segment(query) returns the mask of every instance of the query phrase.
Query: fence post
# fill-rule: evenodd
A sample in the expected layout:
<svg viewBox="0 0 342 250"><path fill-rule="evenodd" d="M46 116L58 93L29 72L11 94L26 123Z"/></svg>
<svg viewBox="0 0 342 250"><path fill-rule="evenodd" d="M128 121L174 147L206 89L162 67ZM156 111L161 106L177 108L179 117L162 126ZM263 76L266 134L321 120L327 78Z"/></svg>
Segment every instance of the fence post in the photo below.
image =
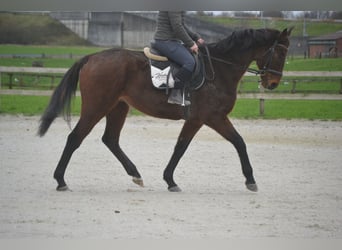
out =
<svg viewBox="0 0 342 250"><path fill-rule="evenodd" d="M121 44L121 48L124 48L124 41L125 43L124 38L124 13L121 13L120 22L120 29L121 41L120 39Z"/></svg>
<svg viewBox="0 0 342 250"><path fill-rule="evenodd" d="M238 93L242 93L243 89L243 86L244 82L241 78L238 89Z"/></svg>
<svg viewBox="0 0 342 250"><path fill-rule="evenodd" d="M291 93L295 93L296 91L296 84L297 82L294 78L292 86Z"/></svg>
<svg viewBox="0 0 342 250"><path fill-rule="evenodd" d="M13 82L12 84L13 74L11 73L9 73L9 89L12 89L12 86Z"/></svg>
<svg viewBox="0 0 342 250"><path fill-rule="evenodd" d="M265 99L260 99L260 116L263 116L264 115L264 111Z"/></svg>
<svg viewBox="0 0 342 250"><path fill-rule="evenodd" d="M265 100L264 98L260 98L259 101L259 112L260 116L263 116L265 112ZM260 86L260 93L264 93L265 91L264 87L261 84Z"/></svg>
<svg viewBox="0 0 342 250"><path fill-rule="evenodd" d="M50 89L53 89L55 80L55 76L53 75L51 78L51 84Z"/></svg>

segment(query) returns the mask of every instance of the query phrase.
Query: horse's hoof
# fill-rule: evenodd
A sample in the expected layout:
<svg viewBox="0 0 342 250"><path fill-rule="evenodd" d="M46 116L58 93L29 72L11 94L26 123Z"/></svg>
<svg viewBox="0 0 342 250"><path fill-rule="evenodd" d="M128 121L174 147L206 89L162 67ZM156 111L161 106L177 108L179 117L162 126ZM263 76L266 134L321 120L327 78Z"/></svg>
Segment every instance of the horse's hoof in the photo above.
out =
<svg viewBox="0 0 342 250"><path fill-rule="evenodd" d="M182 191L178 186L174 186L167 189L171 192L181 192Z"/></svg>
<svg viewBox="0 0 342 250"><path fill-rule="evenodd" d="M70 188L66 185L64 186L57 186L56 190L59 191L71 191L71 189L68 189Z"/></svg>
<svg viewBox="0 0 342 250"><path fill-rule="evenodd" d="M258 191L258 188L256 184L246 184L247 189L251 191L256 192Z"/></svg>
<svg viewBox="0 0 342 250"><path fill-rule="evenodd" d="M134 183L142 187L144 187L143 179L142 178L134 177L133 176L132 180Z"/></svg>

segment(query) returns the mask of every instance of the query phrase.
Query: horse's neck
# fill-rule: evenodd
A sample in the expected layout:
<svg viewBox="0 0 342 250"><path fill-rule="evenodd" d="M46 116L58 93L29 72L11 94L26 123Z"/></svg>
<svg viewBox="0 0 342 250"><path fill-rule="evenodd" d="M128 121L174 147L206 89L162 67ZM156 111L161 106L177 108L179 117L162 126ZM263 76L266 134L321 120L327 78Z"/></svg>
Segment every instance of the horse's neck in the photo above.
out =
<svg viewBox="0 0 342 250"><path fill-rule="evenodd" d="M250 65L258 56L257 56L260 52L262 50L254 50L250 49L245 52L238 53L234 55L233 55L235 63L242 66L247 70L247 69Z"/></svg>
<svg viewBox="0 0 342 250"><path fill-rule="evenodd" d="M218 63L219 67L216 68L217 72L217 76L221 79L216 83L221 90L227 93L235 94L238 86L238 84L242 77L245 73L250 65L254 60L256 55L252 52L246 52L242 55L243 54L226 55L228 56L224 58L220 57L228 63Z"/></svg>
<svg viewBox="0 0 342 250"><path fill-rule="evenodd" d="M250 49L240 53L238 52L227 56L227 60L232 62L236 66L235 70L234 68L231 70L235 71L234 70L238 71L240 73L240 77L242 77L246 72L252 63L258 59L256 58L262 57L265 53L267 50L267 46L262 45L258 48Z"/></svg>

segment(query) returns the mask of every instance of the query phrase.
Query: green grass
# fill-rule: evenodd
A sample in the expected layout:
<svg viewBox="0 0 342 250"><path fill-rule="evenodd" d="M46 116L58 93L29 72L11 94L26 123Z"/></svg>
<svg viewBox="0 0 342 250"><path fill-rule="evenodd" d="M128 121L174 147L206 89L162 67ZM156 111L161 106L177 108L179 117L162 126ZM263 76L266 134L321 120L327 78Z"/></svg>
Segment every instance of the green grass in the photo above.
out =
<svg viewBox="0 0 342 250"><path fill-rule="evenodd" d="M30 116L33 115L41 115L44 111L48 104L51 97L45 96L30 96L8 95L0 95L0 114L21 114ZM76 97L72 104L72 114L77 115L80 113L81 99L80 97Z"/></svg>
<svg viewBox="0 0 342 250"><path fill-rule="evenodd" d="M244 119L253 119L257 118L274 119L297 119L320 120L327 120L342 121L342 101L330 101L308 100L303 101L301 100L265 100L265 114L262 116L260 116L259 111L259 100L253 99L238 99L233 111L229 116L232 117Z"/></svg>
<svg viewBox="0 0 342 250"><path fill-rule="evenodd" d="M0 54L6 54L13 55L17 54L62 55L67 55L80 56L89 54L104 50L105 48L101 47L69 46L46 46L12 45L0 45ZM284 71L313 71L317 70L324 71L342 71L342 58L307 59L296 57L289 57L286 61ZM45 67L70 67L78 58L67 58L63 59L49 58L0 58L0 66L31 66L33 61L42 61ZM250 66L255 68L255 62Z"/></svg>
<svg viewBox="0 0 342 250"><path fill-rule="evenodd" d="M44 67L69 68L79 57L97 52L106 49L102 47L84 46L44 46L22 45L0 45L0 54L13 55L30 55L34 54L40 56L37 58L18 57L6 58L0 58L0 65L3 66L31 67L33 61L38 61L43 63ZM51 58L51 55L63 55L67 58ZM45 58L42 58L44 54Z"/></svg>
<svg viewBox="0 0 342 250"><path fill-rule="evenodd" d="M77 59L81 56L97 52L106 49L102 47L68 46L51 46L5 45L0 45L0 54L14 55L23 54L38 54L40 55L45 54L45 56L54 55L64 55L68 56L72 54L72 58L48 58L50 57L42 58L22 58L18 57L14 58L0 58L0 66L31 67L33 62L39 61L39 62L43 63L44 67L59 68L70 68ZM36 76L25 74L15 74L14 77L15 80L13 88L38 89L51 89L51 77L40 77L38 80ZM1 79L2 87L7 87L9 84L9 74L2 74ZM55 87L60 79L60 78L56 78L54 85Z"/></svg>
<svg viewBox="0 0 342 250"><path fill-rule="evenodd" d="M77 60L75 59L64 59L38 58L0 58L0 65L3 66L27 67L31 67L33 62L37 61L42 62L44 67L61 68L68 68L72 66L72 64Z"/></svg>
<svg viewBox="0 0 342 250"><path fill-rule="evenodd" d="M303 57L296 57L288 56L285 62L284 68L283 71L342 71L342 58L328 58L316 59L308 58L304 59ZM250 66L252 68L257 68L256 64L257 63L253 62Z"/></svg>
<svg viewBox="0 0 342 250"><path fill-rule="evenodd" d="M18 51L24 54L44 53L47 54L57 53L79 55L83 55L92 53L106 49L99 47L90 47L46 46L24 46L4 45L0 45L0 53L9 54L14 54ZM307 59L306 59L296 57L287 59L284 70L287 71L313 71L317 70L322 71L342 71L342 58ZM0 58L0 66L30 67L35 60L43 63L44 67L63 68L69 68L78 59L74 58L57 59L55 58ZM39 80L39 84L36 84L37 78L33 76L28 76L16 75L18 87L21 88L34 89L39 88L48 89L51 85L51 79L42 77ZM325 90L329 91L332 87L335 91L339 88L338 81L333 80L333 88L331 85L331 79L323 79L320 83L316 82L311 85L311 83L305 84L299 83L298 87L303 86L310 88ZM254 91L257 91L257 85L258 77L244 77L243 80L253 87ZM274 91L279 92L289 91L290 85L286 86L284 85L294 79L284 77L282 81L284 84ZM2 74L1 78L2 86L3 88L8 86L9 80L8 74ZM244 89L251 91L252 88L245 84ZM305 81L310 78L299 78ZM256 68L255 63L250 66ZM318 84L321 87L314 87ZM57 82L56 80L55 85L56 87Z"/></svg>
<svg viewBox="0 0 342 250"><path fill-rule="evenodd" d="M229 116L232 117L242 119L257 119L261 118L268 119L307 119L312 120L316 119L321 120L327 120L342 121L342 101L325 101L275 100L265 100L265 115L260 116L259 111L259 100L249 99L238 99L233 111ZM50 97L42 96L18 96L12 95L10 96L4 95L0 97L0 114L10 114L37 115L41 115L44 111L49 102ZM80 111L81 101L81 97L76 97L73 102L72 109L72 115L79 115ZM132 109L130 114L135 115L142 115L139 111Z"/></svg>
<svg viewBox="0 0 342 250"><path fill-rule="evenodd" d="M296 119L342 120L342 101L317 101L273 100L266 100L265 105L265 116L259 116L259 100L239 99L233 111L229 116L237 118ZM49 97L25 96L10 96L2 95L0 98L0 113L7 114L41 115L44 111L49 101ZM24 46L0 45L0 53L7 54L14 54L18 53L29 54L64 54L83 55L92 53L105 49L100 47L38 46ZM306 59L294 57L288 59L284 69L290 71L342 71L342 58ZM338 93L341 87L340 78L315 78L316 82L308 81L309 78L297 78L296 90L302 93ZM42 61L45 67L57 67L68 68L78 59L74 58L58 59L48 58L0 58L0 66L23 66L27 67L31 66L33 61ZM14 88L25 89L51 89L51 79L42 77L38 80L36 76L21 75L15 75L16 85ZM244 82L240 89L244 92L259 92L258 83L259 77L255 76L244 77ZM288 77L283 77L280 86L272 92L290 93L291 91L294 78ZM81 102L79 97L76 97L72 111L73 115L78 115L80 111ZM9 76L3 73L1 77L2 88L8 88ZM142 113L132 109L131 114L138 115ZM60 78L56 78L54 88L58 83Z"/></svg>
<svg viewBox="0 0 342 250"><path fill-rule="evenodd" d="M103 47L89 46L53 46L41 45L37 46L31 45L12 45L8 44L6 45L0 45L0 54L39 54L54 55L69 54L80 55L84 55L96 52L104 49Z"/></svg>
<svg viewBox="0 0 342 250"><path fill-rule="evenodd" d="M283 77L279 85L276 89L270 91L265 89L266 92L275 93L295 93L295 92L300 93L329 93L338 94L341 90L341 78L337 77L324 77L326 78L318 77L313 78L305 77ZM257 77L253 77L247 76L249 77L244 77L242 82L240 82L239 89L239 93L248 93L259 92L259 86L258 82L259 78ZM292 91L294 87L294 92Z"/></svg>
<svg viewBox="0 0 342 250"><path fill-rule="evenodd" d="M314 59L295 58L293 59L287 59L284 67L284 71L342 71L342 58L334 58Z"/></svg>

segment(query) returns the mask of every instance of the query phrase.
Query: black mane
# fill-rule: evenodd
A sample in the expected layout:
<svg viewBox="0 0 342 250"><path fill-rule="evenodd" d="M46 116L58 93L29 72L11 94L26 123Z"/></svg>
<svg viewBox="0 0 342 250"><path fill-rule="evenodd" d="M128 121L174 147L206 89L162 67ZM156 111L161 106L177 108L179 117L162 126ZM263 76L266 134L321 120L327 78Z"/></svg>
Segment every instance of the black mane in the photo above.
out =
<svg viewBox="0 0 342 250"><path fill-rule="evenodd" d="M247 29L235 31L229 36L227 38L223 39L216 43L208 45L216 51L220 53L239 52L265 44L266 45L271 45L279 35L281 33L277 30L273 29Z"/></svg>

